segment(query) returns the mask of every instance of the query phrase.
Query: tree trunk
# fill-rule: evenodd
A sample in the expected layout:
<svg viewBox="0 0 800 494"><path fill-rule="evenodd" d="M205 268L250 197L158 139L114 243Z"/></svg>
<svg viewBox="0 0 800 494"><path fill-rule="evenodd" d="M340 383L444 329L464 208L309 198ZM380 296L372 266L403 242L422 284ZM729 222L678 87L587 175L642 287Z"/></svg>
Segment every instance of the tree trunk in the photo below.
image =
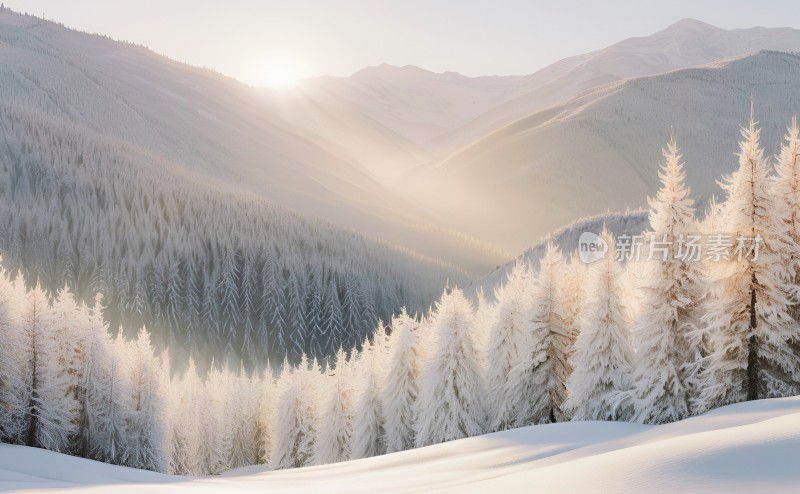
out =
<svg viewBox="0 0 800 494"><path fill-rule="evenodd" d="M758 344L755 332L757 326L756 309L756 295L755 286L757 282L755 274L752 274L752 280L750 314L750 335L748 341L747 381L747 400L749 401L758 399Z"/></svg>
<svg viewBox="0 0 800 494"><path fill-rule="evenodd" d="M37 365L38 361L37 342L38 323L37 302L36 296L34 293L32 304L31 331L31 391L27 411L29 416L29 420L26 441L26 446L33 447L37 446L38 426L38 418L39 414L38 407L38 390L39 386Z"/></svg>

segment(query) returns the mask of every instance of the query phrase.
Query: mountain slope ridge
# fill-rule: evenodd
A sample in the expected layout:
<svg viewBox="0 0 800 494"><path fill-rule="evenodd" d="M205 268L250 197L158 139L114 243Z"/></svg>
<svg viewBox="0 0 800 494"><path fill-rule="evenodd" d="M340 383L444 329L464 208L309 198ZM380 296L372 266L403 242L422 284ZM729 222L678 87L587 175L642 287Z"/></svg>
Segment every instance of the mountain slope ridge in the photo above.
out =
<svg viewBox="0 0 800 494"><path fill-rule="evenodd" d="M708 63L724 58L752 53L765 49L785 51L800 50L800 30L789 28L755 28L727 30L687 17L651 35L629 38L602 49L560 60L526 77L521 83L530 87L529 92L511 99L479 116L462 127L431 142L431 149L439 155L448 154L476 139L515 120L576 95L585 90L618 80L657 74Z"/></svg>
<svg viewBox="0 0 800 494"><path fill-rule="evenodd" d="M751 92L755 100L756 118L761 120L762 141L769 155L776 152L792 115L800 110L800 57L788 53L765 51L756 54L730 58L701 66L616 82L586 91L569 100L521 118L428 167L419 167L410 178L414 179L416 200L433 209L447 210L452 224L479 238L508 238L505 249L519 251L532 244L532 240L576 219L610 210L621 211L645 206L645 198L656 190L660 150L674 133L687 163L688 182L700 204L721 190L716 185L717 177L732 170L740 126L749 116ZM469 218L494 217L494 223L482 224ZM469 197L469 201L454 200Z"/></svg>

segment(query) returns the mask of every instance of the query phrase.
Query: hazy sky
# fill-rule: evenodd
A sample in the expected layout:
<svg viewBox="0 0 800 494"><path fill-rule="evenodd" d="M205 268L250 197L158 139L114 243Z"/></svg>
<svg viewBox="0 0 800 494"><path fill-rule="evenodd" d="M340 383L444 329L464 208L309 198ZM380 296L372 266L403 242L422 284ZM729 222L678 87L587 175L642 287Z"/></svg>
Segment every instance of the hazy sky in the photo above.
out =
<svg viewBox="0 0 800 494"><path fill-rule="evenodd" d="M209 67L253 84L285 72L304 77L325 74L348 75L365 66L386 62L398 65L414 64L435 71L453 70L469 75L530 73L557 59L603 47L625 38L649 34L685 17L691 17L725 28L751 27L755 25L800 27L800 2L789 0L760 1L748 0L593 1L553 0L543 2L528 0L462 1L414 0L214 0L3 0L14 10L35 13L78 29L143 44L160 53L191 64Z"/></svg>

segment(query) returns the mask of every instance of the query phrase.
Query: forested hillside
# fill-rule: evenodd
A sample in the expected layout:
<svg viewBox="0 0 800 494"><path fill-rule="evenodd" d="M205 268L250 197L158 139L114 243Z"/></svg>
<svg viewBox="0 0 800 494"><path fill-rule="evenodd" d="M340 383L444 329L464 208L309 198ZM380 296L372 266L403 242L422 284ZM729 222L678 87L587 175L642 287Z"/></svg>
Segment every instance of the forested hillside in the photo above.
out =
<svg viewBox="0 0 800 494"><path fill-rule="evenodd" d="M0 110L3 144L0 148L0 249L9 272L22 274L30 287L38 281L50 294L65 286L83 301L93 301L96 293L103 293L104 312L113 330L134 331L143 326L151 327L158 347L168 346L175 355L186 357L191 351L208 357L204 360L244 357L248 365L282 360L286 353L295 362L303 352L323 358L342 346L350 348L374 328L379 318L386 320L402 306L424 309L456 269L319 221L312 221L253 196L234 196L224 190L208 187L189 173L176 173L170 162L123 143L21 108L4 106Z"/></svg>
<svg viewBox="0 0 800 494"><path fill-rule="evenodd" d="M151 327L157 348L167 347L184 365L189 352L198 355L198 365L205 367L212 360L243 358L249 367L288 358L295 363L302 352L324 358L341 346L349 348L401 307L426 308L446 283L466 280L463 269L425 256L425 239L416 251L394 241L415 229L427 238L438 238L435 227L401 205L357 164L330 153L292 124L254 89L210 71L186 66L137 46L70 30L35 17L18 14L0 10L0 246L9 273L23 275L29 287L38 281L49 294L65 287L86 302L102 291L105 316L113 331Z"/></svg>

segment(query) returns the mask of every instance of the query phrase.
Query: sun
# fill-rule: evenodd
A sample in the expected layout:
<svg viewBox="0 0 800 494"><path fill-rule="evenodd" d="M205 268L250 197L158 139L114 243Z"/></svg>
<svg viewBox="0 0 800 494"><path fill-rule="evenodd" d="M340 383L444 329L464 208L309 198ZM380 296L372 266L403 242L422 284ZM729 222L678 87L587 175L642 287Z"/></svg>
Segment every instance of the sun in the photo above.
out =
<svg viewBox="0 0 800 494"><path fill-rule="evenodd" d="M290 89L296 85L300 79L296 64L288 60L281 59L265 61L258 72L256 81L258 85L264 86L272 89L281 90Z"/></svg>

